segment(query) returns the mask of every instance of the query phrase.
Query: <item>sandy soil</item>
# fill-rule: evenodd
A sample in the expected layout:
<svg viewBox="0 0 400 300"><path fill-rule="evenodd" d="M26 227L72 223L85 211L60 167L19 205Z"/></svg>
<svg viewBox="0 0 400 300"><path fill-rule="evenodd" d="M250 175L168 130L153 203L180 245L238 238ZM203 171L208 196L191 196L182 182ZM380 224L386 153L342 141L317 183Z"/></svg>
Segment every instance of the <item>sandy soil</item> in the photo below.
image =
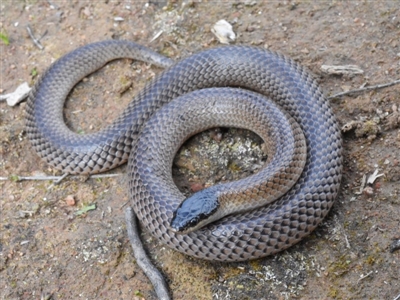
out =
<svg viewBox="0 0 400 300"><path fill-rule="evenodd" d="M26 80L31 86L50 64L65 53L88 43L111 38L133 40L175 59L220 44L209 30L216 21L224 19L231 23L238 37L235 43L265 47L286 54L307 67L315 74L327 96L361 86L393 81L400 78L400 13L398 1L243 1L225 2L203 1L58 1L0 1L0 31L9 38L9 46L0 41L1 59L1 93L9 93ZM353 121L354 129L344 133L344 175L341 191L332 210L324 222L310 236L288 250L274 256L245 263L228 264L207 262L190 258L166 248L145 232L143 238L150 256L166 277L174 299L397 299L400 292L400 250L390 252L390 245L400 238L400 138L399 117L395 106L400 107L400 85L335 99L330 102L341 125ZM55 186L49 181L1 181L0 299L156 299L152 287L135 262L127 238L124 220L124 207L128 201L125 177L105 179L70 178ZM160 70L141 63L122 60L110 64L75 88L66 106L66 115L71 128L85 132L95 131L112 121L140 88ZM61 175L41 161L32 150L24 133L24 102L14 108L0 102L0 176L15 180L16 176ZM177 177L193 189L193 182L207 183L222 175L217 171L208 179L206 173L193 170L178 158L179 165L183 170ZM365 73L358 75L330 75L321 71L321 65L349 65L358 65ZM357 194L364 174L371 175L377 169L386 176L378 178L367 193ZM27 32L28 24L40 41L44 50L37 49ZM94 203L97 208L80 215L76 213ZM197 139L197 143L214 139L206 134ZM67 202L69 194L76 200L75 206ZM185 178L186 170L192 171L192 179ZM111 173L124 173L124 166ZM162 34L154 41L150 40L162 30Z"/></svg>

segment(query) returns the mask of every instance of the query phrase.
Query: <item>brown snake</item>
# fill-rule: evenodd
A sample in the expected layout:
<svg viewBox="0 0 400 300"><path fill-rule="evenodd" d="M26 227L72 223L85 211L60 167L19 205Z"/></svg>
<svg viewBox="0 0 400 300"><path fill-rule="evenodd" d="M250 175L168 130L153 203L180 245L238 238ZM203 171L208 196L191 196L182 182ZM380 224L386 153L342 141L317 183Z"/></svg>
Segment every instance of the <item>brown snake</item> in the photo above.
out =
<svg viewBox="0 0 400 300"><path fill-rule="evenodd" d="M341 136L333 113L316 82L306 70L288 58L272 52L251 47L233 46L218 48L197 53L174 64L168 59L134 43L125 41L104 41L79 48L61 58L50 67L34 87L27 105L27 135L37 153L48 163L66 173L94 173L106 171L129 160L130 193L134 209L139 219L151 233L164 243L181 252L204 259L226 261L240 261L266 256L290 247L312 232L329 211L339 190L342 170L342 147ZM305 137L307 156L303 171L295 184L281 198L266 206L228 216L187 234L176 233L171 230L170 222L183 197L171 182L171 157L182 142L174 135L162 141L152 133L140 136L142 129L152 115L163 105L180 96L201 89L205 90L194 94L216 101L225 93L224 89L207 89L212 87L240 87L239 92L231 92L251 98L254 92L267 96L280 105L299 125ZM75 84L111 60L124 57L143 60L168 68L147 85L135 98L113 124L94 134L78 135L66 127L63 117L64 101ZM262 180L250 188L243 186L234 195L241 193L242 202L250 201L252 193L261 198L267 198ZM240 118L246 109L250 113L255 113L257 106L249 99L250 106L238 114L231 114L227 121L229 126L241 126L234 118ZM157 116L162 119L170 119L173 109L167 105ZM272 179L272 183L279 185L289 175L277 173L278 179ZM178 120L192 121L176 109ZM211 186L211 193L205 192L207 196L219 198ZM163 151L149 152L150 144ZM191 106L203 110L204 104L197 106L195 100ZM301 167L296 163L283 170ZM204 128L192 128L191 134ZM216 90L221 93L220 97L213 96ZM241 182L227 183L234 187ZM161 159L148 153L158 153ZM251 118L247 116L244 125ZM129 154L134 147L134 153Z"/></svg>

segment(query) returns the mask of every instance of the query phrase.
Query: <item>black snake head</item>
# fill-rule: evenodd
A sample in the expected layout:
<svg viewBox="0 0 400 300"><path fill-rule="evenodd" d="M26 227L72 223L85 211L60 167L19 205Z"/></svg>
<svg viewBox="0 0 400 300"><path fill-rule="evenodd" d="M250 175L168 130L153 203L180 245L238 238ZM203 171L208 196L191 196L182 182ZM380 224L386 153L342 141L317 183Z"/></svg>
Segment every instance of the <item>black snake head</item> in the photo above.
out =
<svg viewBox="0 0 400 300"><path fill-rule="evenodd" d="M215 213L219 206L219 202L218 197L216 192L214 188L209 188L198 192L186 199L182 202L174 213L170 226L173 231L179 233L188 233L196 230L215 220Z"/></svg>

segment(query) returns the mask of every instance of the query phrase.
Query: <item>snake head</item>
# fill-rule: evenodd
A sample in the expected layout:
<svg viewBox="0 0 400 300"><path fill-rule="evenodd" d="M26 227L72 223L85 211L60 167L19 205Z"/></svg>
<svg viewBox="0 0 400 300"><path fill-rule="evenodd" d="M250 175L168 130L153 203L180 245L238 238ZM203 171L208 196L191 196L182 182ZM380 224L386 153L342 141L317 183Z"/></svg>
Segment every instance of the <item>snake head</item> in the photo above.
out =
<svg viewBox="0 0 400 300"><path fill-rule="evenodd" d="M209 188L198 192L186 199L182 202L174 213L170 226L173 231L179 233L188 233L196 230L215 220L215 214L219 206L219 202L218 197L216 193L212 188Z"/></svg>

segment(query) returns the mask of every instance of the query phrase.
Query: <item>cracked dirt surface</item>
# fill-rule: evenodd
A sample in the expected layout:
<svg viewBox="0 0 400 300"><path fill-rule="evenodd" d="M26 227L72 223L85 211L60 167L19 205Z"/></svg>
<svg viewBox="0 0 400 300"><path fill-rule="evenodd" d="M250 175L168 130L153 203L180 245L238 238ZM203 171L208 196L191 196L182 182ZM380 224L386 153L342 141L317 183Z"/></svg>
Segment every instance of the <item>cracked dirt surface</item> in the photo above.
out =
<svg viewBox="0 0 400 300"><path fill-rule="evenodd" d="M289 56L309 68L315 74L326 96L368 85L389 82L400 78L400 11L398 1L233 1L229 2L201 1L18 1L5 1L0 2L0 31L9 38L9 46L0 41L1 59L1 93L9 93L26 80L31 86L50 64L65 53L88 43L111 38L133 40L175 59L219 44L210 29L221 18L231 23L237 36L235 44L252 45L269 48ZM142 237L151 258L166 277L174 299L395 299L400 293L400 250L390 252L390 245L400 237L400 129L395 107L400 108L400 85L338 98L330 101L341 126L355 121L359 126L343 134L344 144L344 171L341 191L330 214L311 235L298 244L278 255L244 263L213 263L190 258L166 248L145 232ZM50 188L52 181L1 181L0 299L156 299L152 287L134 261L127 238L124 219L124 207L128 201L126 177L100 179L70 178ZM120 60L110 64L78 85L71 94L66 106L66 116L69 126L80 133L96 131L112 121L140 88L161 70L139 62ZM224 131L208 132L189 142L177 157L176 181L184 191L195 190L220 180L234 178L251 170L259 161L255 158L245 163L232 152L229 167L215 147L236 150L237 142L246 145L249 156L259 152L257 138L246 132ZM24 134L24 103L12 108L0 102L0 177L47 175L62 175L42 162L32 150ZM321 65L357 65L365 73L352 76L329 75L321 71ZM384 175L376 180L367 192L359 193L363 174L371 175L377 169ZM27 24L31 27L45 49L40 50L33 43L26 30ZM215 168L202 171L197 168L198 161L208 160ZM80 215L76 212L96 203L96 208ZM111 172L125 174L125 166ZM73 205L68 200L70 195L77 201ZM231 173L223 174L220 169L227 169ZM157 39L150 41L162 31ZM186 153L201 153L190 156Z"/></svg>

